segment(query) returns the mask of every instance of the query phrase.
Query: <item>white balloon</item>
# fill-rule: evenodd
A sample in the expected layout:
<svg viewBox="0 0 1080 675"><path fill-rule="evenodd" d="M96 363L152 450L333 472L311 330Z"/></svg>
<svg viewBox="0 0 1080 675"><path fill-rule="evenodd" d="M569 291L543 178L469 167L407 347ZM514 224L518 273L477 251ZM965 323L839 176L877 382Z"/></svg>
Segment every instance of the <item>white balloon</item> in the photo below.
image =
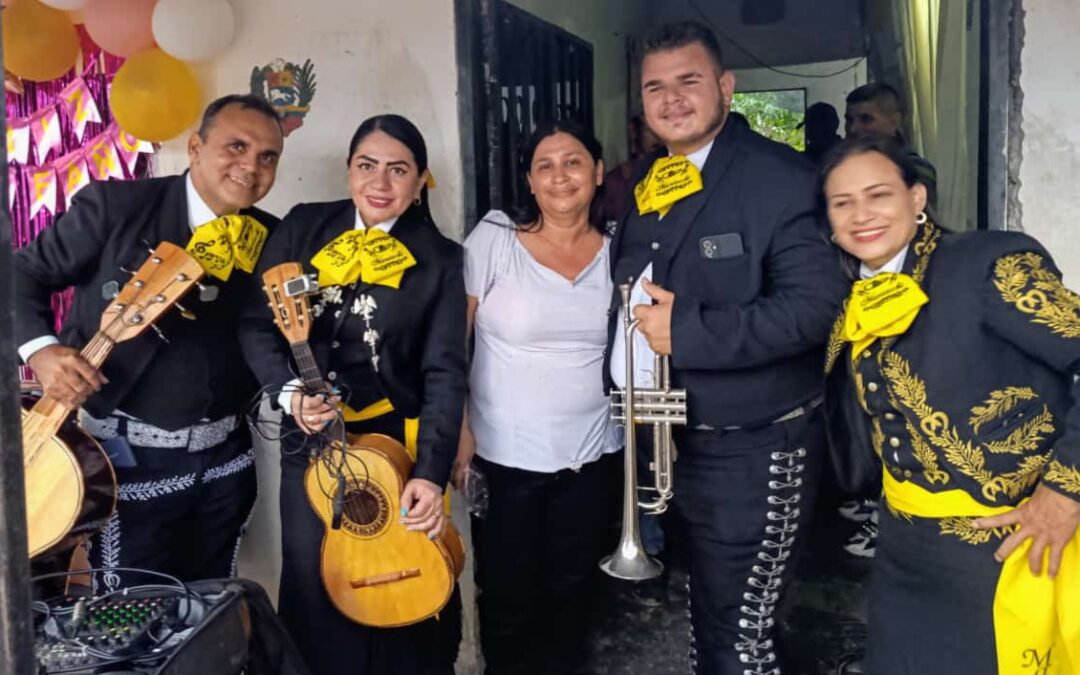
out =
<svg viewBox="0 0 1080 675"><path fill-rule="evenodd" d="M88 0L40 0L41 4L60 10L68 11L81 10Z"/></svg>
<svg viewBox="0 0 1080 675"><path fill-rule="evenodd" d="M152 19L152 32L158 46L169 55L184 61L202 61L213 57L226 49L232 43L235 27L235 19L232 7L226 0L158 0Z"/></svg>

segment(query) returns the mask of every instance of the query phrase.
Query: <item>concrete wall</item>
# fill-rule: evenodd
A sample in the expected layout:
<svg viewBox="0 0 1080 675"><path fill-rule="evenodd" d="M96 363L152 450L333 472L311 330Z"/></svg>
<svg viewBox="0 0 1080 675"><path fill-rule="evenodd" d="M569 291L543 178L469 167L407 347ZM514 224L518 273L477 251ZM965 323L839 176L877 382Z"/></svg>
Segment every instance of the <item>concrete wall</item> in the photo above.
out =
<svg viewBox="0 0 1080 675"><path fill-rule="evenodd" d="M1073 0L1024 0L1025 17L1020 86L1023 91L1022 124L1023 134L1019 197L1022 207L1022 227L1046 246L1064 273L1066 284L1080 290L1080 258L1077 187L1080 183L1080 81L1080 46L1075 38L1080 31L1080 6Z"/></svg>
<svg viewBox="0 0 1080 675"><path fill-rule="evenodd" d="M747 92L768 90L806 88L806 106L822 101L830 104L836 109L841 121L839 133L843 136L843 118L846 96L849 92L867 81L867 69L866 60L861 58L786 66L779 69L785 72L807 75L813 77L801 77L783 74L764 68L735 69L736 91ZM835 73L832 77L820 77Z"/></svg>
<svg viewBox="0 0 1080 675"><path fill-rule="evenodd" d="M261 206L281 216L296 202L346 198L345 157L352 132L365 117L389 111L406 115L421 129L428 146L429 160L439 187L431 194L435 220L446 233L459 237L463 231L459 153L460 145L456 99L457 79L453 8L451 0L409 0L403 3L376 3L369 0L298 3L288 0L231 0L237 16L237 39L229 51L197 69L207 100L226 93L248 92L252 67L264 65L278 58L301 64L310 57L316 70L317 92L303 126L288 136L275 187ZM166 144L158 156L158 173L172 173L186 168L185 137Z"/></svg>
<svg viewBox="0 0 1080 675"><path fill-rule="evenodd" d="M645 3L601 0L508 0L514 5L591 43L593 48L594 70L594 110L595 132L603 147L605 160L609 166L614 166L626 158L626 96L627 89L626 38L644 30Z"/></svg>

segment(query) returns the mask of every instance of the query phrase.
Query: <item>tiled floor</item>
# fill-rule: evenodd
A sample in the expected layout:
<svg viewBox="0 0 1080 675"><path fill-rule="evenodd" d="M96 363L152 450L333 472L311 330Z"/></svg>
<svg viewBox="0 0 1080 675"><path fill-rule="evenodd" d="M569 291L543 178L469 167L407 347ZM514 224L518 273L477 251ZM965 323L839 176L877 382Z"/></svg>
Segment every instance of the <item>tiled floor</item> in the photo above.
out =
<svg viewBox="0 0 1080 675"><path fill-rule="evenodd" d="M778 615L781 627L780 648L785 657L785 675L834 675L861 672L857 670L839 670L858 650L865 634L866 588L871 560L853 557L842 550L842 545L857 527L836 515L834 499L819 504L814 526L807 540L808 544L797 563L796 578ZM659 592L626 582L609 581L604 600L598 608L598 633L594 638L588 672L598 675L684 675L689 672L688 655L689 626L685 567L675 560L664 588Z"/></svg>

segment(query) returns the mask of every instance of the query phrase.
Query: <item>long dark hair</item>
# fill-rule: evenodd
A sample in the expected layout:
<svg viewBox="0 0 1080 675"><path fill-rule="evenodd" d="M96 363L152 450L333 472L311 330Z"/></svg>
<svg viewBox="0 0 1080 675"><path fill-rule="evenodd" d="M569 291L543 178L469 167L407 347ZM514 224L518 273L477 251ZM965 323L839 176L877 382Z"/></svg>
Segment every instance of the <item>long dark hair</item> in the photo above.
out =
<svg viewBox="0 0 1080 675"><path fill-rule="evenodd" d="M896 166L905 185L910 188L919 182L919 174L910 152L895 139L869 134L856 137L849 137L826 152L823 156L818 172L818 201L824 220L828 223L826 198L824 188L829 175L848 159L867 153L879 153ZM850 278L857 279L859 275L860 260L835 245L840 257L841 266ZM928 202L924 208L930 220L934 220L932 209Z"/></svg>
<svg viewBox="0 0 1080 675"><path fill-rule="evenodd" d="M540 207L535 197L529 189L526 176L529 172L538 146L545 139L558 133L565 133L575 138L586 148L595 163L602 161L602 147L598 140L579 123L567 119L563 120L541 122L530 136L522 150L520 158L521 166L520 176L523 184L520 189L521 203L513 205L507 212L520 231L535 231L542 227ZM599 185L593 197L589 209L589 225L602 233L606 232L603 217L603 185Z"/></svg>
<svg viewBox="0 0 1080 675"><path fill-rule="evenodd" d="M426 144L420 131L413 123L403 116L395 114L384 114L371 117L363 121L355 132L350 142L348 154L346 158L347 167L359 144L368 136L374 132L381 131L403 144L412 152L419 173L423 173L428 167L428 158ZM428 188L426 183L420 192L420 204L412 203L401 217L424 221L434 224L429 207Z"/></svg>

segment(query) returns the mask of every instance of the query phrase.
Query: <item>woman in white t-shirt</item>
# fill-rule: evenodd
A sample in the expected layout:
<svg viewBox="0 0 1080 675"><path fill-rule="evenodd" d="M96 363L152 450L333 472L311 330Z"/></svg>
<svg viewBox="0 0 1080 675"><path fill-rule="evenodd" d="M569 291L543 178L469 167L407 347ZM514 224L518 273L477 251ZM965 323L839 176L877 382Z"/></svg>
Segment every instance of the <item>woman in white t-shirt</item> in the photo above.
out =
<svg viewBox="0 0 1080 675"><path fill-rule="evenodd" d="M608 242L600 217L602 199L596 194L604 175L600 144L575 123L564 121L539 126L522 152L529 190L523 206L511 215L494 210L485 216L465 241L465 273L470 326L476 328L468 407L453 478L460 487L471 460L487 478L489 494L487 516L473 521L482 646L489 673L574 673L585 655L588 614L586 604L604 547L612 453L618 449L601 375L607 332L607 314L613 291L609 273Z"/></svg>

